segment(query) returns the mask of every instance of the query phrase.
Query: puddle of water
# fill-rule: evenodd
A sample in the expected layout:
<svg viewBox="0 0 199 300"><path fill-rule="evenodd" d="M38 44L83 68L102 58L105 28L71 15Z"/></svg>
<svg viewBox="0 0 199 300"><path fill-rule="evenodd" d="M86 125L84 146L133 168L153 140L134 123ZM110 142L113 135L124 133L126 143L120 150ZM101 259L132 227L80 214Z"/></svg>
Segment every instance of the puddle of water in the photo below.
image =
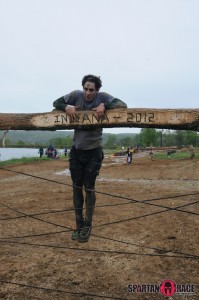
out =
<svg viewBox="0 0 199 300"><path fill-rule="evenodd" d="M59 175L70 176L70 170L68 169L65 170L60 172L56 172L55 175Z"/></svg>

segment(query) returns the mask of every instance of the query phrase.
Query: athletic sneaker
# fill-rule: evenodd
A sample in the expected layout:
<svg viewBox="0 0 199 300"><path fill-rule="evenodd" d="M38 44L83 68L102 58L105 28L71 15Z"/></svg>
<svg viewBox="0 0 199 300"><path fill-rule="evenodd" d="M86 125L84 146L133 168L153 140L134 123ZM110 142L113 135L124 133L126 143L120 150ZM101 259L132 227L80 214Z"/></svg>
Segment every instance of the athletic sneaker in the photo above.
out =
<svg viewBox="0 0 199 300"><path fill-rule="evenodd" d="M80 230L83 228L84 224L84 219L82 218L77 218L76 220L76 224L74 225L73 230L71 237L72 240L78 240L79 234L80 234Z"/></svg>
<svg viewBox="0 0 199 300"><path fill-rule="evenodd" d="M73 240L78 240L79 234L80 234L80 230L79 230L76 229L72 231L71 238Z"/></svg>
<svg viewBox="0 0 199 300"><path fill-rule="evenodd" d="M88 242L88 240L90 236L92 228L91 226L84 226L80 231L78 238L78 241L81 242Z"/></svg>

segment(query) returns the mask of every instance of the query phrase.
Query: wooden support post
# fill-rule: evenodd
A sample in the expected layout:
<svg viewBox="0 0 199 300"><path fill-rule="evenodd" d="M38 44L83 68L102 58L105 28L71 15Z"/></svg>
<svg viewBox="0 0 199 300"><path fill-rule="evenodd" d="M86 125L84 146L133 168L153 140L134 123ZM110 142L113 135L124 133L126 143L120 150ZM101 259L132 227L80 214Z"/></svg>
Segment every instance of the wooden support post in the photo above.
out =
<svg viewBox="0 0 199 300"><path fill-rule="evenodd" d="M6 130L3 134L2 142L2 146L5 148L6 135L9 131L10 130Z"/></svg>
<svg viewBox="0 0 199 300"><path fill-rule="evenodd" d="M101 127L106 128L121 127L144 128L174 129L199 131L199 109L168 109L138 108L134 109L130 108L131 109L117 109L107 110L103 117L97 118L94 111L79 111L76 120L72 123L65 112L55 110L51 112L28 114L0 113L0 130L57 130L81 128L97 128Z"/></svg>

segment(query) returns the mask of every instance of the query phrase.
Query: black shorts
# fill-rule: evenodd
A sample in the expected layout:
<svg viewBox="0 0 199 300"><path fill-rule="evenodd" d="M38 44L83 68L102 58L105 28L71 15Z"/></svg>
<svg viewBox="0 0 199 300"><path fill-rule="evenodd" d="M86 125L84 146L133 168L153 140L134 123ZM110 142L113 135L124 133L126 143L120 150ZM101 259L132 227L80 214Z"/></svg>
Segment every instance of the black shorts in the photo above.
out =
<svg viewBox="0 0 199 300"><path fill-rule="evenodd" d="M77 149L74 147L71 148L69 159L69 166L73 182L76 182L76 184L80 185L84 184L89 181L93 182L98 174L101 167L104 156L102 148L100 147L94 149L88 150L81 150Z"/></svg>

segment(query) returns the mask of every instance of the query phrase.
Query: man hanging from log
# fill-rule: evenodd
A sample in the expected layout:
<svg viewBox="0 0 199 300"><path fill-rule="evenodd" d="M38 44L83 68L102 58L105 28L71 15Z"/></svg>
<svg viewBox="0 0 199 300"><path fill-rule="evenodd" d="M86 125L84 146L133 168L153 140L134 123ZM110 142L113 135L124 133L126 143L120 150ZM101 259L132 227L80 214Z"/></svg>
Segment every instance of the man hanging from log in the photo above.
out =
<svg viewBox="0 0 199 300"><path fill-rule="evenodd" d="M73 183L73 202L75 213L76 227L72 233L71 240L77 240L80 242L87 242L90 236L92 226L92 222L96 198L94 188L95 190L95 181L101 167L104 156L101 143L102 139L102 128L78 129L80 128L74 130L74 137L69 159L69 165L71 176ZM102 85L101 78L93 75L87 75L83 77L82 82L83 91L76 90L54 101L53 105L56 109L64 111L70 118L71 122L75 121L78 116L78 111L86 110L92 110L95 112L97 119L103 117L105 110L117 108L127 108L127 105L122 101L104 92L99 92ZM85 215L83 212L84 201L85 200ZM83 187L85 190L85 199L84 200Z"/></svg>

